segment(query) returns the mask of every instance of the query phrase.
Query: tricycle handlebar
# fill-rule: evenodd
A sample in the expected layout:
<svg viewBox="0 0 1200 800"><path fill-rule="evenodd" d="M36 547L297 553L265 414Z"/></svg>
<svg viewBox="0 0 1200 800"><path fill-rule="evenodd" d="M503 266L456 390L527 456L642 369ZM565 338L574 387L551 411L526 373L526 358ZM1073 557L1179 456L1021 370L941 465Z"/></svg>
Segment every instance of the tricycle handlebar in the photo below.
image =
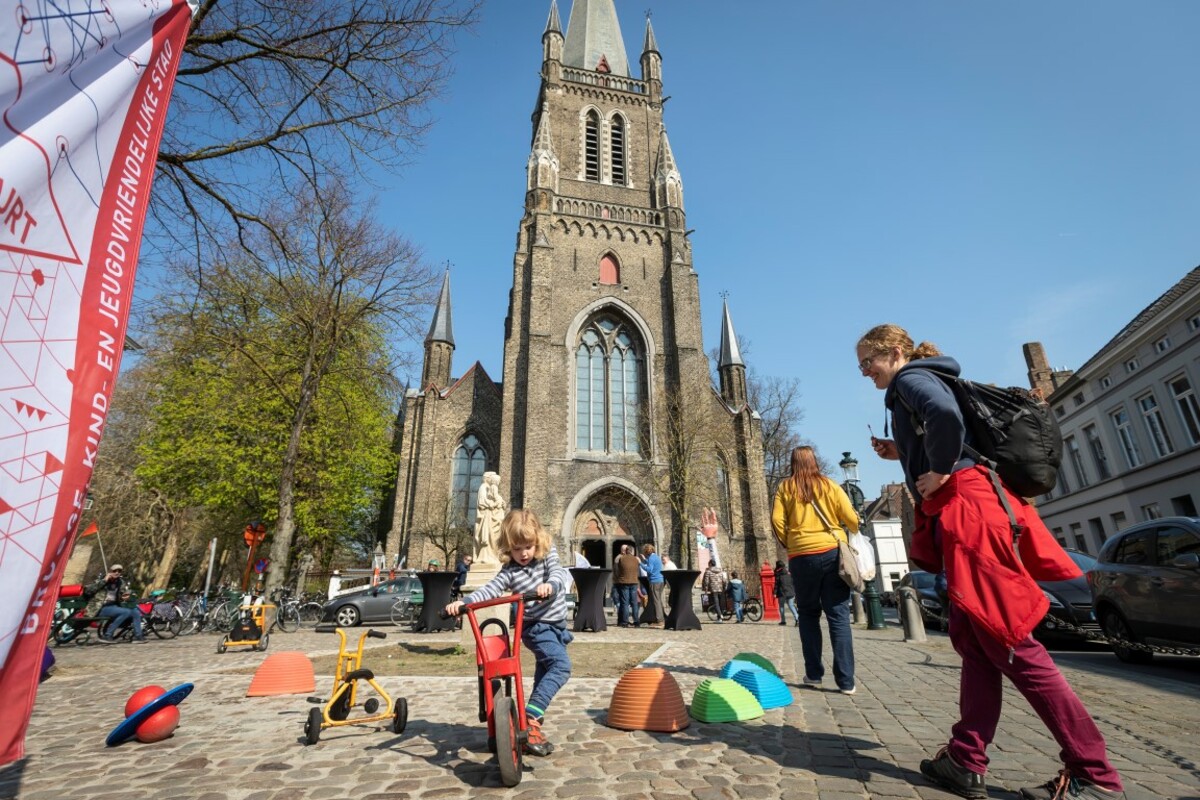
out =
<svg viewBox="0 0 1200 800"><path fill-rule="evenodd" d="M470 610L476 610L499 605L505 605L517 602L532 602L540 600L548 600L554 597L554 592L543 598L538 595L536 591L531 591L523 594L512 594L473 603L465 603L461 606L460 613ZM445 608L438 612L441 619L449 619L452 615L446 613Z"/></svg>

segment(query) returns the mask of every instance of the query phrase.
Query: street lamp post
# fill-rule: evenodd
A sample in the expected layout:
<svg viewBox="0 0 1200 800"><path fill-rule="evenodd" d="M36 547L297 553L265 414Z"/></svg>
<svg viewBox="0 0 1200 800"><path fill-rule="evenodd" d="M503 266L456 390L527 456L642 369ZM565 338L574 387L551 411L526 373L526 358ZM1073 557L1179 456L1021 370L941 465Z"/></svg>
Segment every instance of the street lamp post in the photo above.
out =
<svg viewBox="0 0 1200 800"><path fill-rule="evenodd" d="M845 475L843 486L860 520L865 502L864 494L858 484L858 464L849 451L845 451L839 465ZM865 604L868 629L882 629L886 627L881 603L875 580L864 581L861 603Z"/></svg>

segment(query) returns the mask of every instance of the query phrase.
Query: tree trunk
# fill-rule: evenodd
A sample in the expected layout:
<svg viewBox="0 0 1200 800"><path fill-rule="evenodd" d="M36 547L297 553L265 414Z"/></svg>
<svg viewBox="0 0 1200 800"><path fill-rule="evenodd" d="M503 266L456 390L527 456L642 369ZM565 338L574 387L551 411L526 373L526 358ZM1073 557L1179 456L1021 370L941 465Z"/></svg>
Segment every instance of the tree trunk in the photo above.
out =
<svg viewBox="0 0 1200 800"><path fill-rule="evenodd" d="M169 588L170 579L178 556L181 536L179 530L179 525L177 519L172 519L168 529L167 537L163 547L163 551L149 586L165 589ZM207 569L207 559L204 565Z"/></svg>

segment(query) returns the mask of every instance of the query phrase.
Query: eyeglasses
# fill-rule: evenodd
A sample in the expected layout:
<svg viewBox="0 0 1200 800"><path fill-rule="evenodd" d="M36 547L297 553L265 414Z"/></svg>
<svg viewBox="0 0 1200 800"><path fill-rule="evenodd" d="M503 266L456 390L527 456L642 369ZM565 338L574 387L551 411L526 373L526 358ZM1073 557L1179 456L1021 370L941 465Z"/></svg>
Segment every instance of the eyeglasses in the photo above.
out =
<svg viewBox="0 0 1200 800"><path fill-rule="evenodd" d="M872 362L880 353L876 353L861 360L858 364L859 372L866 373Z"/></svg>

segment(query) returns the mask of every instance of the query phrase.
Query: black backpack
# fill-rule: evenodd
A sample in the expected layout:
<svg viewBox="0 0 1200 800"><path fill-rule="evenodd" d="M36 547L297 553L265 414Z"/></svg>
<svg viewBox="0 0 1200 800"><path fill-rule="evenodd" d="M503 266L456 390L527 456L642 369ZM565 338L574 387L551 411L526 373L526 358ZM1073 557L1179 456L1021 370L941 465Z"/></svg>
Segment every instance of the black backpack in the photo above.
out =
<svg viewBox="0 0 1200 800"><path fill-rule="evenodd" d="M963 446L967 453L980 463L995 471L1010 491L1022 497L1034 497L1048 493L1055 487L1062 458L1062 435L1049 405L1030 390L1018 387L1003 388L974 382L930 367L919 367L934 374L950 387L958 402L964 421L979 449ZM924 435L924 425L910 405L897 392L895 396L908 411L918 435Z"/></svg>

